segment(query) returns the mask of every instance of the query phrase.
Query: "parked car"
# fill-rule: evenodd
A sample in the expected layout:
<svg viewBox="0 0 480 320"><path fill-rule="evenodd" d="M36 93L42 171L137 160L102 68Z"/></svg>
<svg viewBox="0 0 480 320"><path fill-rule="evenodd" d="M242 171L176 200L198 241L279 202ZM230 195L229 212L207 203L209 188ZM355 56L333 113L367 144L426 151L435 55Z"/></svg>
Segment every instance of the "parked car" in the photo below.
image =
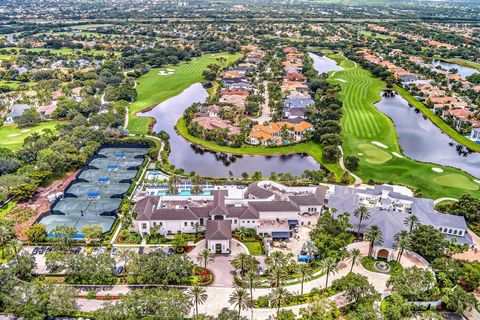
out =
<svg viewBox="0 0 480 320"><path fill-rule="evenodd" d="M97 255L99 252L99 248L95 247L92 252L92 255Z"/></svg>
<svg viewBox="0 0 480 320"><path fill-rule="evenodd" d="M98 253L101 254L105 254L106 252L106 248L104 247L100 247Z"/></svg>
<svg viewBox="0 0 480 320"><path fill-rule="evenodd" d="M262 267L258 267L258 274L261 276L263 276L265 273Z"/></svg>
<svg viewBox="0 0 480 320"><path fill-rule="evenodd" d="M140 254L143 254L144 252L144 247L140 247L138 250L139 255Z"/></svg>
<svg viewBox="0 0 480 320"><path fill-rule="evenodd" d="M175 251L174 248L169 248L167 252L167 256L169 256L173 255Z"/></svg>
<svg viewBox="0 0 480 320"><path fill-rule="evenodd" d="M45 272L48 273L50 273L53 269L53 267L48 265L47 264Z"/></svg>
<svg viewBox="0 0 480 320"><path fill-rule="evenodd" d="M117 248L112 248L111 251L111 255L116 255L117 253Z"/></svg>
<svg viewBox="0 0 480 320"><path fill-rule="evenodd" d="M38 253L39 248L37 247L35 247L32 251L32 255L34 255Z"/></svg>
<svg viewBox="0 0 480 320"><path fill-rule="evenodd" d="M93 250L93 247L88 247L87 250L87 254L92 254Z"/></svg>
<svg viewBox="0 0 480 320"><path fill-rule="evenodd" d="M38 254L44 254L46 250L46 248L44 247L40 247L39 251L38 249Z"/></svg>
<svg viewBox="0 0 480 320"><path fill-rule="evenodd" d="M75 254L79 254L81 252L81 248L80 247L76 247L72 249L72 253Z"/></svg>
<svg viewBox="0 0 480 320"><path fill-rule="evenodd" d="M118 266L120 267L116 268L115 273L115 275L119 275L123 273L124 269L124 267L122 266Z"/></svg>
<svg viewBox="0 0 480 320"><path fill-rule="evenodd" d="M45 255L46 254L52 251L54 249L51 247L47 247L45 251Z"/></svg>

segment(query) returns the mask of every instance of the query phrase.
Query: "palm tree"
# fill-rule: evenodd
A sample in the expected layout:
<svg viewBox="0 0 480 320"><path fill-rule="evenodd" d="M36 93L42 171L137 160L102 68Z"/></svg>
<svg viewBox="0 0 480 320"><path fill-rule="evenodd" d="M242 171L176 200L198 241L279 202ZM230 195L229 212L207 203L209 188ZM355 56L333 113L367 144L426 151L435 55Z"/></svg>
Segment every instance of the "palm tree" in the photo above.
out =
<svg viewBox="0 0 480 320"><path fill-rule="evenodd" d="M357 235L360 235L361 228L362 224L362 222L364 219L368 219L370 218L370 214L367 207L363 206L360 206L359 208L355 210L353 214L354 214L355 217L359 218L359 224L357 232Z"/></svg>
<svg viewBox="0 0 480 320"><path fill-rule="evenodd" d="M188 291L188 296L189 294L191 300L194 304L195 306L195 310L196 318L198 318L198 305L201 304L205 303L208 297L208 294L207 294L205 289L201 287L197 286L192 286Z"/></svg>
<svg viewBox="0 0 480 320"><path fill-rule="evenodd" d="M403 254L404 250L410 248L411 244L411 240L410 235L406 230L404 230L399 233L397 233L394 237L395 241L394 248L399 250L398 256L397 257L397 261L400 262L400 260Z"/></svg>
<svg viewBox="0 0 480 320"><path fill-rule="evenodd" d="M215 260L215 258L208 248L206 248L201 251L198 254L196 258L198 263L200 263L203 265L204 269L204 273L206 273L207 269L207 265L213 263Z"/></svg>
<svg viewBox="0 0 480 320"><path fill-rule="evenodd" d="M277 310L276 314L278 318L278 316L280 309L283 304L286 304L292 295L288 290L283 287L280 287L273 289L268 298L269 298L270 303L272 306L277 308Z"/></svg>
<svg viewBox="0 0 480 320"><path fill-rule="evenodd" d="M409 229L409 233L411 233L419 224L420 223L418 217L412 214L408 216L407 216L404 221L403 224Z"/></svg>
<svg viewBox="0 0 480 320"><path fill-rule="evenodd" d="M334 274L339 271L338 263L336 259L333 257L326 257L326 258L320 261L320 267L322 271L326 273L326 289L328 286L328 281L330 273Z"/></svg>
<svg viewBox="0 0 480 320"><path fill-rule="evenodd" d="M235 268L240 270L241 271L241 275L243 276L246 268L247 268L249 256L248 254L241 252L243 253L239 253L231 262L232 266Z"/></svg>
<svg viewBox="0 0 480 320"><path fill-rule="evenodd" d="M246 289L241 287L239 287L234 290L234 292L230 295L229 299L229 303L233 305L238 308L238 319L240 319L242 309L246 309L248 306L248 301L250 301L250 296Z"/></svg>
<svg viewBox="0 0 480 320"><path fill-rule="evenodd" d="M348 257L349 261L353 262L352 263L350 272L352 272L354 266L359 264L361 259L363 256L360 250L361 249L355 248L350 251L349 250Z"/></svg>
<svg viewBox="0 0 480 320"><path fill-rule="evenodd" d="M127 269L129 262L133 260L136 256L136 252L132 251L127 248L123 249L120 249L118 252L117 257L119 261L123 261L124 263L124 267L125 273L127 273Z"/></svg>
<svg viewBox="0 0 480 320"><path fill-rule="evenodd" d="M312 277L312 270L309 264L305 263L298 263L297 266L297 273L301 274L300 275L301 281L301 293L299 294L303 295L304 283L305 281L309 281Z"/></svg>
<svg viewBox="0 0 480 320"><path fill-rule="evenodd" d="M242 226L237 230L237 234L240 240L241 240L245 237L246 233L246 228L243 226Z"/></svg>
<svg viewBox="0 0 480 320"><path fill-rule="evenodd" d="M278 266L274 268L270 268L268 274L269 280L272 287L280 287L282 284L283 280L287 277L287 273L285 268L282 266Z"/></svg>
<svg viewBox="0 0 480 320"><path fill-rule="evenodd" d="M259 278L259 274L254 270L249 270L243 278L243 282L244 286L249 288L250 293L250 299L251 315L251 319L253 320L253 289L256 287L260 284Z"/></svg>
<svg viewBox="0 0 480 320"><path fill-rule="evenodd" d="M368 256L371 257L373 250L374 245L379 245L383 243L383 236L378 226L374 225L372 226L371 226L367 232L366 231L365 237L369 242L369 249Z"/></svg>
<svg viewBox="0 0 480 320"><path fill-rule="evenodd" d="M280 251L275 251L268 255L265 262L271 268L275 268L281 265L285 259L285 255Z"/></svg>

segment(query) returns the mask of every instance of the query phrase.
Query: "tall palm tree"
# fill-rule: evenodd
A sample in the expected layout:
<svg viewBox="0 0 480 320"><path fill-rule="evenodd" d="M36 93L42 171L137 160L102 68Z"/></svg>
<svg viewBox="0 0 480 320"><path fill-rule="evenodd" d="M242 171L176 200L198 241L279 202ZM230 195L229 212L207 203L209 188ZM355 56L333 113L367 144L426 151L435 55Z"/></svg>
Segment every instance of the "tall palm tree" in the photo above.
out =
<svg viewBox="0 0 480 320"><path fill-rule="evenodd" d="M236 232L240 240L243 240L244 236L245 238L246 232L246 228L243 226L242 226L238 228L237 232Z"/></svg>
<svg viewBox="0 0 480 320"><path fill-rule="evenodd" d="M251 263L250 258L251 260L251 256L243 252L241 253L239 253L231 262L232 266L237 269L241 271L241 275L243 276L245 272L245 270L249 268Z"/></svg>
<svg viewBox="0 0 480 320"><path fill-rule="evenodd" d="M243 280L243 285L249 289L250 293L250 301L251 315L251 319L253 320L253 289L259 286L260 283L259 278L259 274L254 270L249 270L245 275L242 280Z"/></svg>
<svg viewBox="0 0 480 320"><path fill-rule="evenodd" d="M368 229L368 230L365 235L365 237L369 242L369 249L368 256L371 257L373 250L374 245L379 245L383 243L383 235L378 226L374 225Z"/></svg>
<svg viewBox="0 0 480 320"><path fill-rule="evenodd" d="M286 268L282 266L278 266L274 268L270 268L268 274L269 280L272 287L280 287L287 276Z"/></svg>
<svg viewBox="0 0 480 320"><path fill-rule="evenodd" d="M337 260L333 257L326 257L326 258L320 261L320 268L326 275L326 284L325 286L327 289L328 285L329 275L334 274L339 271L339 269Z"/></svg>
<svg viewBox="0 0 480 320"><path fill-rule="evenodd" d="M207 294L205 289L201 287L197 286L194 286L190 288L189 287L188 294L190 296L190 300L194 303L195 307L195 313L197 319L198 317L198 305L201 304L205 303L208 297L208 294Z"/></svg>
<svg viewBox="0 0 480 320"><path fill-rule="evenodd" d="M399 250L398 256L397 257L397 261L399 262L402 256L405 249L409 249L411 245L411 238L409 233L405 230L404 230L399 233L397 233L394 237L395 241L394 248L398 250Z"/></svg>
<svg viewBox="0 0 480 320"><path fill-rule="evenodd" d="M420 222L418 217L412 214L410 214L405 218L403 223L408 229L410 233L418 226Z"/></svg>
<svg viewBox="0 0 480 320"><path fill-rule="evenodd" d="M288 290L283 287L279 287L271 290L273 291L268 296L271 306L278 308L276 314L278 318L278 316L280 309L283 304L286 304L292 295Z"/></svg>
<svg viewBox="0 0 480 320"><path fill-rule="evenodd" d="M368 219L370 218L370 214L367 207L363 206L360 206L359 208L354 211L353 215L358 218L359 218L359 224L357 232L357 235L361 235L360 234L362 223L364 219Z"/></svg>
<svg viewBox="0 0 480 320"><path fill-rule="evenodd" d="M238 306L238 319L240 319L242 309L246 309L250 300L250 296L246 289L238 286L230 296L229 299L229 303L233 305L237 308Z"/></svg>
<svg viewBox="0 0 480 320"><path fill-rule="evenodd" d="M283 264L283 263L285 259L285 255L280 251L275 251L271 253L270 253L266 259L266 264L271 268L275 268Z"/></svg>
<svg viewBox="0 0 480 320"><path fill-rule="evenodd" d="M201 251L198 254L196 258L198 263L200 263L203 265L204 269L204 273L206 273L207 267L207 265L213 263L215 260L215 258L208 248L206 248Z"/></svg>
<svg viewBox="0 0 480 320"><path fill-rule="evenodd" d="M305 281L309 281L312 277L312 269L308 263L298 263L297 266L296 270L299 275L300 273L301 283L301 293L299 294L303 295L304 283Z"/></svg>
<svg viewBox="0 0 480 320"><path fill-rule="evenodd" d="M355 248L351 250L350 250L348 254L348 258L350 262L351 260L351 267L350 272L352 272L354 266L359 264L361 259L363 256L360 250L361 249Z"/></svg>

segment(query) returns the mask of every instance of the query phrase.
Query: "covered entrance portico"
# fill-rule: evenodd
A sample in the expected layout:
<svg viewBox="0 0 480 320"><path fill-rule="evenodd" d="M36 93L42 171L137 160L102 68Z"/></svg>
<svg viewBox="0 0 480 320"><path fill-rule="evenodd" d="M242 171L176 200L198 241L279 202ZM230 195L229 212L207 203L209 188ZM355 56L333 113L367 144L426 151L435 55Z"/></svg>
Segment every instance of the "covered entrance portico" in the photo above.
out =
<svg viewBox="0 0 480 320"><path fill-rule="evenodd" d="M388 260L386 261L390 261L394 259L394 249L387 248L383 247L374 247L373 251L373 255L375 259L377 259L382 258Z"/></svg>

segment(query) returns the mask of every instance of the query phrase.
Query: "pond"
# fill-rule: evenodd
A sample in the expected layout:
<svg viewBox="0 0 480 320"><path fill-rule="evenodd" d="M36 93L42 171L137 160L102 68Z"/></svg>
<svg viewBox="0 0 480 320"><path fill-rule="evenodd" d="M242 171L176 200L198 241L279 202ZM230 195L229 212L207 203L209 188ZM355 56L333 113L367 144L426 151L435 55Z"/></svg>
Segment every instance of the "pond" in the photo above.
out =
<svg viewBox="0 0 480 320"><path fill-rule="evenodd" d="M344 70L344 68L338 65L336 61L327 57L326 55L322 56L312 53L308 53L309 55L313 60L313 65L315 70L319 73L327 73L333 71L339 71Z"/></svg>
<svg viewBox="0 0 480 320"><path fill-rule="evenodd" d="M435 66L439 66L448 71L449 70L453 68L457 69L458 70L458 74L464 78L465 78L475 73L479 73L480 71L477 70L472 68L462 66L454 63L450 63L438 60L433 60L432 64L431 65L435 67Z"/></svg>
<svg viewBox="0 0 480 320"><path fill-rule="evenodd" d="M416 108L410 107L407 101L399 95L395 95L391 97L383 96L380 102L375 105L377 109L392 119L395 125L399 143L404 154L413 159L424 162L428 162L457 168L469 173L476 177L480 177L480 153L469 152L466 147L458 143L445 134Z"/></svg>
<svg viewBox="0 0 480 320"><path fill-rule="evenodd" d="M273 171L278 173L283 172L289 172L295 175L301 175L304 170L312 170L319 169L319 165L311 156L298 154L279 156L238 156L230 154L213 152L196 145L190 143L177 134L174 127L179 118L182 116L185 109L194 103L202 103L207 99L208 93L199 82L191 86L178 95L167 100L161 103L151 110L147 112L138 114L141 116L146 116L154 118L156 122L153 128L154 133L163 130L170 135L171 153L168 160L177 168L182 168L188 173L194 171L199 175L213 177L228 177L231 173L235 176L240 176L244 172L251 174L256 171L261 171L264 176L268 176Z"/></svg>

